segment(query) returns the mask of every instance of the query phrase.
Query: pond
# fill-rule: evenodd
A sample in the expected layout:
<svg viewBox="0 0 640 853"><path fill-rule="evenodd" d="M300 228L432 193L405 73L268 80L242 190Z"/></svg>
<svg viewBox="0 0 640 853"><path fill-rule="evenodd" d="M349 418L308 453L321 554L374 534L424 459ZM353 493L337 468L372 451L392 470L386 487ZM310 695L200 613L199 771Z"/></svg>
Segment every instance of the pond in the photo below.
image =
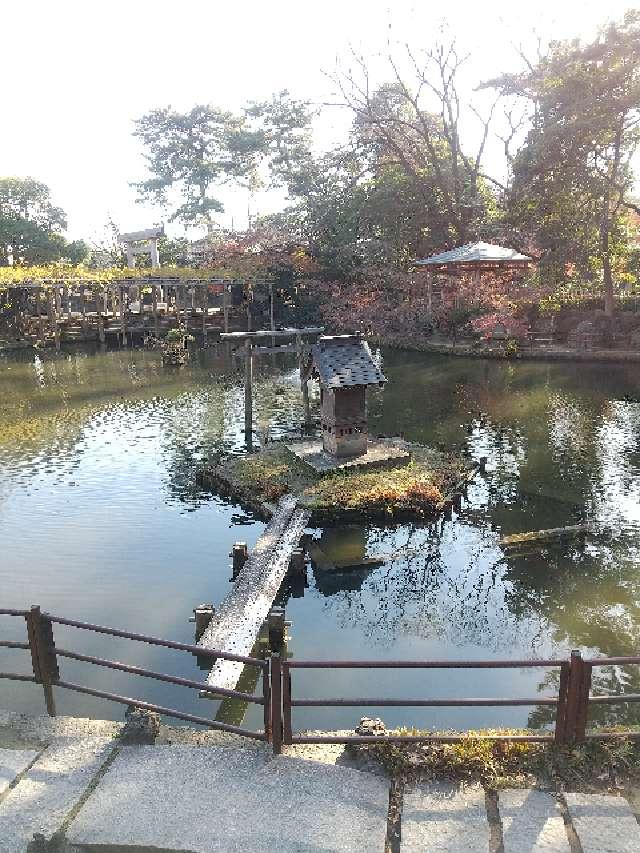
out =
<svg viewBox="0 0 640 853"><path fill-rule="evenodd" d="M637 366L470 360L392 350L382 354L388 385L370 399L371 432L467 450L473 458L488 457L486 474L476 477L458 511L432 522L394 527L353 526L310 531L312 552L338 563L379 556L380 564L353 571L331 569L319 558L309 566L306 583L280 591L291 624L287 653L295 658L440 659L532 658L565 656L572 647L613 656L640 652L640 408ZM0 358L0 606L23 608L35 603L56 614L187 642L193 641L192 609L202 602L219 602L229 590L231 544L240 539L252 546L265 526L247 512L198 488L193 474L199 463L218 450L243 451L243 364L211 348L180 370L161 368L159 353L141 350L20 353ZM295 671L296 696L479 697L552 695L557 688L556 670ZM389 723L446 728L547 725L551 709L539 706L508 708L308 708L295 711L295 728L350 728L362 713L378 713ZM64 660L65 679L222 719L240 721L245 709L200 699L195 691ZM265 358L257 371L254 410L258 437L276 439L299 434L302 410L294 364ZM187 654L57 627L58 645L187 677L202 678L197 661ZM610 534L517 552L499 545L502 535L592 521L606 526ZM121 719L123 707L88 696L57 690L58 712ZM41 692L35 685L0 680L0 707L31 713L43 711ZM640 692L637 667L599 670L594 692ZM601 722L640 722L637 705L597 706L594 713ZM0 649L0 671L31 672L25 653ZM0 628L5 638L22 639L23 625L3 617ZM252 706L244 718L251 726L260 726L260 709Z"/></svg>

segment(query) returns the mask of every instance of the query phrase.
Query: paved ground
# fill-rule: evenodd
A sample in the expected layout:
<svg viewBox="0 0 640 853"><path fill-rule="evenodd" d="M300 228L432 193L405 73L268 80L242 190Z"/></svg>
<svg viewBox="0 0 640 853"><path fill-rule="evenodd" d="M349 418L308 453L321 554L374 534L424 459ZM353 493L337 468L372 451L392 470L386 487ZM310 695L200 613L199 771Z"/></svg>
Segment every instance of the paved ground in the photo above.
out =
<svg viewBox="0 0 640 853"><path fill-rule="evenodd" d="M0 853L25 853L36 832L49 839L59 832L65 843L54 849L77 853L143 853L233 851L252 853L267 851L315 853L322 851L385 851L390 784L384 777L340 764L339 750L298 753L275 758L260 744L205 733L188 735L188 730L175 730L175 742L145 746L125 746L115 737L122 728L118 724L87 721L37 721L0 714ZM640 849L640 826L625 797L565 793L564 798L533 790L504 790L496 796L474 785L463 789L437 784L413 786L404 791L400 843L386 849L399 853L481 853L637 853Z"/></svg>

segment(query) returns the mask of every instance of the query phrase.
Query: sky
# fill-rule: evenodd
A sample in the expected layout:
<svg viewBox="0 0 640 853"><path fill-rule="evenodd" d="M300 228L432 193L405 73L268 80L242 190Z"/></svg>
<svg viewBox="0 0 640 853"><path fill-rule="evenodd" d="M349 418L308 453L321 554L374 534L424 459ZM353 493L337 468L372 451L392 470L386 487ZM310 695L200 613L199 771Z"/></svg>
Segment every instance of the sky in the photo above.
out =
<svg viewBox="0 0 640 853"><path fill-rule="evenodd" d="M485 0L481 3L456 0L436 5L424 0L327 0L313 4L290 0L239 0L224 4L218 0L109 0L1 0L0 77L3 82L3 115L0 134L0 175L32 176L49 184L54 201L67 212L70 238L97 239L110 217L123 232L168 221L162 209L139 204L130 183L146 176L140 143L131 136L134 120L151 109L168 105L185 110L200 102L236 111L249 101L267 100L274 92L287 88L293 96L324 105L334 100L329 76L339 56L344 62L351 47L370 58L380 83L385 77L379 58L389 42L409 42L416 51L430 46L444 20L463 51L471 54L465 70L468 84L519 67L517 45L531 55L538 39L591 38L602 23L622 16L634 0L601 2L566 0ZM260 193L251 198L245 189L225 189L220 195L226 207L219 224L244 228L249 210L252 216L277 210L285 201L282 193ZM324 107L316 128L318 145L325 148L345 135L349 117L340 107ZM487 169L500 170L497 140L487 150ZM471 145L477 130L469 125L467 133ZM180 227L167 225L167 233L179 235Z"/></svg>

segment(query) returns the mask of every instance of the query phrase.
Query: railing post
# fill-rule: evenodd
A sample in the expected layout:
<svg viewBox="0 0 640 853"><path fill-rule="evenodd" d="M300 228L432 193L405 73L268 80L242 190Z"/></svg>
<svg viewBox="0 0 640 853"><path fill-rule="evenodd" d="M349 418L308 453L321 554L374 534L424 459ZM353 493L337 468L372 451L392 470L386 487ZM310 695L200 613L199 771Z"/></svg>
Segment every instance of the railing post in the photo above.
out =
<svg viewBox="0 0 640 853"><path fill-rule="evenodd" d="M555 733L554 734L556 745L564 745L567 741L567 694L570 669L570 665L567 661L563 661L560 668L560 676L558 696L558 703L556 713Z"/></svg>
<svg viewBox="0 0 640 853"><path fill-rule="evenodd" d="M272 737L271 713L271 697L270 676L269 665L268 662L262 671L262 678L263 696L264 704L263 708L264 720L264 729L267 742L270 742Z"/></svg>
<svg viewBox="0 0 640 853"><path fill-rule="evenodd" d="M292 744L292 730L291 707L291 671L285 660L282 666L282 690L283 732L283 744Z"/></svg>
<svg viewBox="0 0 640 853"><path fill-rule="evenodd" d="M281 660L279 654L275 653L271 655L271 730L272 746L274 755L280 755L282 747L282 683Z"/></svg>
<svg viewBox="0 0 640 853"><path fill-rule="evenodd" d="M571 654L567 688L565 735L565 742L574 742L583 740L585 733L591 675L591 667L584 663L580 651L572 650Z"/></svg>
<svg viewBox="0 0 640 853"><path fill-rule="evenodd" d="M589 705L589 697L591 688L592 670L591 664L582 661L583 672L581 684L580 699L576 721L575 738L577 742L583 742L585 739Z"/></svg>
<svg viewBox="0 0 640 853"><path fill-rule="evenodd" d="M59 673L51 620L48 615L42 613L39 606L33 605L26 616L27 626L34 676L43 687L47 712L52 717L56 715L53 685L59 678Z"/></svg>

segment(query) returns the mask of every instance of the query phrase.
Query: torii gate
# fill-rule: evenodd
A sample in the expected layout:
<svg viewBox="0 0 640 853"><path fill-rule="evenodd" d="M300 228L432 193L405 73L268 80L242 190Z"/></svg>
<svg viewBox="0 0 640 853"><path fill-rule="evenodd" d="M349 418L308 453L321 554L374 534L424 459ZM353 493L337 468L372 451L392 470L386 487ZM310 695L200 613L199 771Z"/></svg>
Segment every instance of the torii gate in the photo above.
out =
<svg viewBox="0 0 640 853"><path fill-rule="evenodd" d="M223 340L241 344L245 361L245 384L244 388L245 406L245 439L248 449L252 447L253 403L252 385L253 381L253 360L255 356L282 353L296 353L298 357L298 365L303 398L305 427L309 427L311 423L308 383L310 376L310 366L307 362L311 344L315 342L324 331L324 327L303 327L299 328L289 328L223 333L219 336ZM270 340L271 346L260 345Z"/></svg>
<svg viewBox="0 0 640 853"><path fill-rule="evenodd" d="M160 266L159 256L157 243L158 239L165 236L164 226L159 226L135 232L130 232L119 235L119 242L124 246L127 258L127 266L133 269L135 255L146 253L150 254L151 267L156 268Z"/></svg>

